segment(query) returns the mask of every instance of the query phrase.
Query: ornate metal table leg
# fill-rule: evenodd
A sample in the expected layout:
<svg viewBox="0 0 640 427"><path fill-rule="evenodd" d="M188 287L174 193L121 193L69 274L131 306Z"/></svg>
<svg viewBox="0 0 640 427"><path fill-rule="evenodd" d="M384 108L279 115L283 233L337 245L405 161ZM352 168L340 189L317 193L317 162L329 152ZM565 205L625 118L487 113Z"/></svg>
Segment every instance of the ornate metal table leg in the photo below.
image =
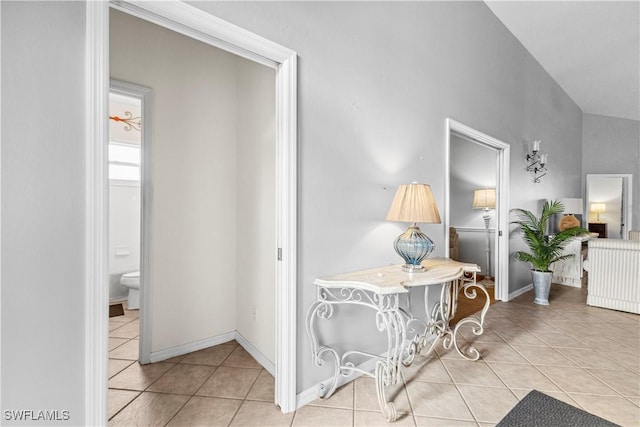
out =
<svg viewBox="0 0 640 427"><path fill-rule="evenodd" d="M400 372L400 366L406 338L406 325L398 307L399 298L397 294L388 294L382 295L357 289L344 288L331 290L319 287L317 300L312 303L307 312L306 325L312 348L312 360L318 366L323 366L325 362L324 356L329 355L334 362L334 376L329 384L321 386L319 394L321 398L329 398L336 389L340 376L349 376L356 372L375 377L377 395L380 407L387 421L393 421L398 417L394 404L387 401L385 391L386 387L396 384L401 377ZM376 313L376 327L381 332L386 332L387 338L387 354L383 357L358 351L346 351L340 356L337 351L328 346L320 345L314 327L316 319L330 319L334 313L334 305L347 304L364 306L374 309ZM349 358L354 355L366 356L378 359L373 374L363 371L355 366Z"/></svg>
<svg viewBox="0 0 640 427"><path fill-rule="evenodd" d="M323 366L325 362L323 358L324 354L326 353L333 357L334 365L334 377L332 382L328 385L324 384L320 386L319 397L325 399L330 397L335 390L338 382L340 371L340 358L337 352L333 349L327 346L320 346L314 328L314 323L316 318L329 319L333 314L333 305L321 299L312 302L307 312L306 326L308 335L312 346L312 361L317 366Z"/></svg>
<svg viewBox="0 0 640 427"><path fill-rule="evenodd" d="M462 326L468 324L472 324L472 332L476 335L481 335L484 331L483 327L484 319L490 305L490 298L485 286L475 281L475 273L473 277L461 279L463 283L463 292L466 298L471 299L475 299L478 295L476 288L484 293L485 298L485 303L480 313L479 317L475 316L470 316L463 319L457 323L453 332L453 343L456 350L462 357L468 360L474 361L479 359L480 355L479 351L475 347L471 346L465 351L462 351L457 341L457 334Z"/></svg>
<svg viewBox="0 0 640 427"><path fill-rule="evenodd" d="M387 355L385 360L379 360L376 364L375 375L377 395L380 407L387 421L395 421L397 417L397 413L394 404L387 401L385 390L388 386L395 385L401 377L400 371L402 359L406 338L406 326L403 318L398 308L398 295L388 296L379 296L378 312L376 314L376 322L378 330L387 332L387 338L388 348Z"/></svg>
<svg viewBox="0 0 640 427"><path fill-rule="evenodd" d="M375 371L376 389L378 400L381 410L387 421L391 422L397 420L397 414L395 406L392 402L388 402L386 397L385 388L393 383L390 380L393 374L390 371L394 368L381 361L377 361Z"/></svg>

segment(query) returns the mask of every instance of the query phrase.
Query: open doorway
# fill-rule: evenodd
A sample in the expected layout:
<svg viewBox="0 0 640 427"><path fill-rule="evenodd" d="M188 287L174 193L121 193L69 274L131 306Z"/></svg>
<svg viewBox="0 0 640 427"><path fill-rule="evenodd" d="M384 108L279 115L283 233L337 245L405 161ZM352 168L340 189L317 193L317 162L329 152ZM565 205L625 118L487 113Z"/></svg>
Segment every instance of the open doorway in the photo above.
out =
<svg viewBox="0 0 640 427"><path fill-rule="evenodd" d="M137 98L109 91L109 117L110 121L108 150L109 172L109 299L111 307L124 303L128 310L139 310L140 273L141 173L142 136L141 101Z"/></svg>
<svg viewBox="0 0 640 427"><path fill-rule="evenodd" d="M457 133L452 133L450 137L450 227L457 237L457 242L455 246L449 245L457 254L456 260L477 264L481 267L481 282L488 288L493 288L495 283L495 245L496 217L495 213L496 203L496 189L497 175L496 164L497 152L494 148L484 146ZM454 258L451 253L449 257Z"/></svg>
<svg viewBox="0 0 640 427"><path fill-rule="evenodd" d="M276 278L275 301L276 335L274 368L275 372L275 402L284 413L294 411L296 404L296 327L296 166L296 54L292 51L227 23L181 2L169 2L130 3L117 1L112 3L96 2L87 4L88 116L87 131L91 142L87 154L87 221L88 227L87 250L87 351L86 355L87 377L86 424L106 424L107 360L106 308L108 303L107 265L104 251L107 246L106 217L107 199L106 195L107 181L105 151L108 79L105 65L109 63L109 9L114 8L224 50L275 69L275 82L276 184L272 196L275 200L275 245L272 249ZM170 354L157 352L158 360L167 358ZM196 346L212 343L197 341ZM226 184L223 179L216 183Z"/></svg>
<svg viewBox="0 0 640 427"><path fill-rule="evenodd" d="M633 205L632 174L588 174L586 178L586 207L583 227L587 228L592 232L597 232L600 238L629 239L629 230L633 229L632 219Z"/></svg>
<svg viewBox="0 0 640 427"><path fill-rule="evenodd" d="M212 397L244 397L251 390L243 390L242 383L263 375L262 368L271 374L270 401L274 401L275 348L276 240L276 182L275 71L270 67L251 61L158 25L112 9L110 15L110 77L140 83L153 89L153 123L143 122L146 129L153 129L152 150L145 150L143 187L152 189L146 199L149 208L141 223L150 223L143 244L146 263L142 283L133 283L137 269L121 276L120 283L129 287L129 316L139 307L142 321L140 350L145 339L150 345L149 355L140 353L140 360L110 377L109 397L122 398L122 388L143 393L115 411L113 420L120 422L148 408L136 402L146 399L149 392L182 394L197 393ZM122 160L112 163L112 156L124 150L135 151L135 145L110 142L110 170L135 168ZM240 393L220 391L220 383L234 382ZM131 343L126 343L110 352L109 362L118 361L119 350ZM133 285L141 285L143 306L130 296L139 291ZM121 187L110 186L112 203ZM169 369L153 382L156 368ZM143 374L149 381L131 380ZM110 216L111 226L120 218ZM126 118L118 117L117 123L125 123ZM168 359L177 365L163 365ZM153 367L144 363L161 362Z"/></svg>
<svg viewBox="0 0 640 427"><path fill-rule="evenodd" d="M109 252L108 252L108 269L109 269L109 305L122 303L126 313L111 317L109 324L110 351L115 350L113 355L110 355L110 364L117 365L110 369L116 370L118 366L124 366L124 362L112 362L111 359L135 360L141 363L150 363L150 336L148 329L149 321L148 301L143 296L149 275L150 209L151 160L153 117L152 117L152 92L150 88L118 80L111 80L109 89L109 142L108 142L108 175L109 175Z"/></svg>
<svg viewBox="0 0 640 427"><path fill-rule="evenodd" d="M472 257L466 262L474 262L480 266L484 276L489 276L493 283L495 299L505 301L509 300L508 227L509 145L492 137L451 119L447 119L447 148L445 205L446 203L445 223L446 256L450 256L451 237L450 228L458 226L460 233L465 233L465 238L458 243L458 256ZM461 250L462 245L468 246Z"/></svg>

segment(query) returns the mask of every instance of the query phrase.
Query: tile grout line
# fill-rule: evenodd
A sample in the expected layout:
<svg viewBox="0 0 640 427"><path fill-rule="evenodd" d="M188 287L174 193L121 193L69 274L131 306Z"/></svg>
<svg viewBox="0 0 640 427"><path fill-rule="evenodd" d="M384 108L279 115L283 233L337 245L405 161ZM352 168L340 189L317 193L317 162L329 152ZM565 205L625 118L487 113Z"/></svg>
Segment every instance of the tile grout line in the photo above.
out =
<svg viewBox="0 0 640 427"><path fill-rule="evenodd" d="M464 395L460 389L457 382L454 379L449 369L444 362L441 362L445 370L449 376L457 392L461 398L468 411L471 415L473 417L473 421L478 425L480 425L480 423L476 415L472 410ZM440 358L440 355L438 355L438 358Z"/></svg>
<svg viewBox="0 0 640 427"><path fill-rule="evenodd" d="M577 407L584 409L584 407L575 400L570 392L566 390L541 370L538 366L530 361L508 341L505 342L515 351L519 354L544 377L557 387L563 393L569 397L572 401L576 403ZM572 347L558 347L548 344L543 341L545 345L540 347L547 347L567 358L571 362L575 364L571 367L585 372L598 381L602 383L620 395L622 394L589 372L572 359L556 349L561 348L574 348ZM587 348L586 344L580 341L574 337L563 331L559 331L565 335L579 342ZM608 397L611 395L601 395L588 393L584 395L599 396L604 396ZM529 331L531 333L540 339L535 332ZM544 365L547 366L563 367L559 365ZM576 348L582 350L584 348ZM582 394L581 392L576 394Z"/></svg>

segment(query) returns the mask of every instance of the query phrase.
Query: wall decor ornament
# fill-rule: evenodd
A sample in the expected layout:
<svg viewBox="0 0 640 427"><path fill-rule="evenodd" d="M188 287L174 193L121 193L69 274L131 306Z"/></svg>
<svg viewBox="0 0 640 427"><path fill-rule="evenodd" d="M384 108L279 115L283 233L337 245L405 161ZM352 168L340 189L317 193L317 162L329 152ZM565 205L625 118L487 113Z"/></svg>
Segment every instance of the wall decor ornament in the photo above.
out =
<svg viewBox="0 0 640 427"><path fill-rule="evenodd" d="M527 153L526 157L527 165L526 170L533 174L533 183L540 183L540 178L546 175L548 171L547 170L546 165L548 161L548 154L544 153L540 153L540 148L541 140L534 140L531 144L529 148L531 152Z"/></svg>
<svg viewBox="0 0 640 427"><path fill-rule="evenodd" d="M110 116L109 115L109 119L118 122L124 123L124 131L130 131L134 129L141 132L141 117L139 116L134 117L130 111L124 111L124 118L116 115Z"/></svg>

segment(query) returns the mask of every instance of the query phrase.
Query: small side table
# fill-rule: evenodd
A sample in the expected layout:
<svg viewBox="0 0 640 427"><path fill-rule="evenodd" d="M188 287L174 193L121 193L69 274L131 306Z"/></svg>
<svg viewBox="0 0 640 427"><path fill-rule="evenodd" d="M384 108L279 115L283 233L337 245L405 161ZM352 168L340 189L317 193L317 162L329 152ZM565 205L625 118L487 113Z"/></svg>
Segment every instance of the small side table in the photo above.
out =
<svg viewBox="0 0 640 427"><path fill-rule="evenodd" d="M322 384L319 392L320 398L328 398L333 394L341 377L348 377L358 373L375 378L379 405L387 421L393 421L398 417L394 405L386 400L385 389L401 380L401 367L411 365L416 355L426 348L426 355L432 352L441 340L445 348L454 348L465 359L475 361L481 356L475 347L461 348L457 339L459 328L465 324L471 324L473 333L479 336L483 331L484 319L490 304L490 299L487 291L482 284L476 282L476 274L481 269L475 264L463 263L444 258L428 259L422 263L427 270L423 273L409 273L402 271L401 266L396 265L342 274L317 279L313 282L317 287L317 297L308 309L306 321L307 331L311 342L313 362L318 366L323 366L325 357L333 362L334 376L329 384ZM316 333L317 321L334 319L340 305L356 305L370 308L376 312L375 321L377 329L386 336L387 350L383 356L352 349L341 352L326 343L320 343ZM461 320L452 328L449 322L456 314L458 294L461 290L466 298L473 299L483 294L486 299L481 313ZM412 303L417 306L424 304L424 309L412 310L411 287L424 287L424 299ZM363 357L375 361L375 368L373 373L357 367L355 360ZM433 307L428 306L430 290L438 292L439 299ZM340 342L340 347L349 345Z"/></svg>
<svg viewBox="0 0 640 427"><path fill-rule="evenodd" d="M607 238L608 231L607 230L607 223L589 223L588 225L588 229L590 232L597 233L599 238Z"/></svg>
<svg viewBox="0 0 640 427"><path fill-rule="evenodd" d="M585 244L593 236L589 234L583 234L568 239L562 255L572 255L572 257L553 263L550 267L553 272L553 283L556 283L579 288L583 286L583 281L586 277L583 266L584 261L587 255L587 249Z"/></svg>

